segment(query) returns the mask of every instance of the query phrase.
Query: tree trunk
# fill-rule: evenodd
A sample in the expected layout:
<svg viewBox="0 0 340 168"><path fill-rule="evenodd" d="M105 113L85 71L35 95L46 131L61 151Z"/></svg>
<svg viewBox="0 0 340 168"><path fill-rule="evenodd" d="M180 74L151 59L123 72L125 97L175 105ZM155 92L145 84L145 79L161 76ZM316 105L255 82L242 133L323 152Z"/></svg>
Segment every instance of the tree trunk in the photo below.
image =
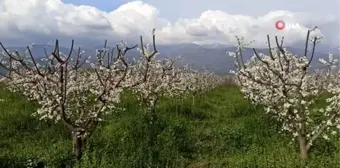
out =
<svg viewBox="0 0 340 168"><path fill-rule="evenodd" d="M85 135L80 134L76 132L72 134L72 138L73 148L72 152L75 157L79 160L80 160L82 156L84 151L85 151L86 144L86 140L84 136Z"/></svg>
<svg viewBox="0 0 340 168"><path fill-rule="evenodd" d="M301 135L299 135L298 140L299 141L300 153L301 158L305 160L306 158L307 160L308 155L308 151L306 137L305 137Z"/></svg>

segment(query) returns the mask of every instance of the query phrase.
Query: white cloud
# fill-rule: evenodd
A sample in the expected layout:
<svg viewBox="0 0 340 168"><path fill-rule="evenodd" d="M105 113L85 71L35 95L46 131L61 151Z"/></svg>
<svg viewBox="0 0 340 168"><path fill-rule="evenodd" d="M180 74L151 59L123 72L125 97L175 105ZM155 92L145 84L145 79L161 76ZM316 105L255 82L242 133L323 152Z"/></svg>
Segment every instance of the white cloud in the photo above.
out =
<svg viewBox="0 0 340 168"><path fill-rule="evenodd" d="M124 40L138 40L138 35L150 36L152 28L156 27L157 39L158 43L184 43L188 42L207 43L216 42L234 45L235 35L244 36L248 40L253 40L257 41L259 45L263 45L266 39L266 34L283 36L287 39L286 44L293 43L304 39L306 34L307 26L319 25L322 30L315 33L325 36L328 43L338 43L339 35L339 21L337 17L320 18L316 17L311 14L295 13L287 11L272 11L261 17L256 17L240 15L232 15L224 11L212 10L208 10L202 13L198 18L190 19L181 18L174 22L171 22L159 16L160 11L155 7L140 1L129 2L110 12L105 12L90 6L77 6L70 4L65 4L58 0L2 0L0 3L0 36L2 41L21 45L36 42L45 43L56 38L68 39L75 38L78 42L87 44L96 43L103 39ZM280 19L292 23L300 23L301 29L279 31L274 28L275 22Z"/></svg>

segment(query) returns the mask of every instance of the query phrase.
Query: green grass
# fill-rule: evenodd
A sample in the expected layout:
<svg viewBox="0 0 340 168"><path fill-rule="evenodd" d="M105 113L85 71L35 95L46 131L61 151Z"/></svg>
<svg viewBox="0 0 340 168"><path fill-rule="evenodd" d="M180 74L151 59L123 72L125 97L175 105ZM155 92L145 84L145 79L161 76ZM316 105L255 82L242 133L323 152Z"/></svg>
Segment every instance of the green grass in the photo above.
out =
<svg viewBox="0 0 340 168"><path fill-rule="evenodd" d="M135 99L129 95L125 96L121 106L127 109L108 116L100 126L90 140L87 152L83 158L81 166L90 168L99 167L135 168L148 167L210 167L214 168L223 167L240 168L247 167L285 167L290 168L299 167L298 147L294 143L290 145L290 138L282 134L278 133L279 125L264 114L262 108L250 106L236 87L226 86L216 89L193 99L189 97L182 100L163 100L157 111L157 118L153 121L138 107ZM30 159L37 168L46 165L50 167L69 167L73 162L71 155L71 138L66 128L59 124L55 124L51 121L43 122L30 115L38 106L2 88L0 88L0 99L5 99L0 104L0 167L10 167L17 168L24 167ZM334 168L339 167L339 142L335 140L328 142L320 140L312 149L308 162L308 166L317 168L324 167Z"/></svg>

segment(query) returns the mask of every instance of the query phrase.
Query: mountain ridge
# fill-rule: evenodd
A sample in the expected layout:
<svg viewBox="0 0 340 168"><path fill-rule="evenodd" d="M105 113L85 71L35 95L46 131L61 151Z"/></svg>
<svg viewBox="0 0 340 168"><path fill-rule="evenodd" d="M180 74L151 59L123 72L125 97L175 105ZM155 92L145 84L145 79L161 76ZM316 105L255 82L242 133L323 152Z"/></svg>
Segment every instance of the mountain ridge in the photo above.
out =
<svg viewBox="0 0 340 168"><path fill-rule="evenodd" d="M230 70L234 70L234 63L235 59L227 55L227 51L236 51L236 47L218 44L216 45L200 45L193 43L183 43L181 44L157 45L157 49L160 54L160 58L168 57L169 58L174 58L179 56L183 57L181 63L186 64L191 64L195 68L201 70L205 69L214 72L218 74L227 74ZM314 60L313 59L312 65L317 67L321 65L317 63L319 58L327 58L329 54L325 52L328 48L324 47L320 49L317 47ZM33 46L32 51L34 58L39 59L45 57L44 49L46 45L37 44ZM290 46L286 46L287 50L297 55L303 55L305 49ZM84 48L81 50L85 50L84 57L94 56L96 48L94 47L92 48ZM136 49L126 54L128 59L135 58L139 57L139 53ZM252 48L245 48L244 57L245 59L249 59L253 54ZM12 51L17 50L21 53L25 52L26 48L24 47L8 47L6 48ZM259 48L255 50L259 53L268 54L268 48ZM59 47L60 51L65 54L69 53L70 49L66 47ZM46 49L48 54L52 53L54 46L50 46ZM79 49L73 48L77 51ZM333 53L335 50L333 48Z"/></svg>

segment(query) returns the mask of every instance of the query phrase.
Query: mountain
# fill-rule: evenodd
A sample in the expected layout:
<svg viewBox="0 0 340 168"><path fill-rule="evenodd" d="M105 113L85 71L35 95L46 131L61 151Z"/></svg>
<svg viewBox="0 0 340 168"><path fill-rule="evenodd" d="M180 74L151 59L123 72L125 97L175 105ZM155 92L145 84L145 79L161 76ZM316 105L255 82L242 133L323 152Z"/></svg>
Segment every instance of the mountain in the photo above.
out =
<svg viewBox="0 0 340 168"><path fill-rule="evenodd" d="M214 72L218 74L225 74L229 73L229 71L234 69L234 63L235 59L227 55L226 51L236 51L236 47L229 47L221 44L211 45L200 45L192 43L187 43L183 44L161 45L156 46L159 53L160 53L159 58L173 58L181 56L181 64L189 63L192 67L197 68L201 70L206 69ZM317 48L314 59L311 65L315 67L320 67L321 64L318 63L319 58L327 58L328 54L327 49L332 51L338 53L336 49L329 48L325 47ZM35 59L40 59L45 56L44 49L45 45L35 45L32 50L32 53ZM298 55L303 55L304 49L300 47L304 45L293 45L295 46L299 46L299 48L291 47L286 47L291 53ZM127 57L128 59L137 58L141 55L139 53L136 49L128 52ZM95 56L95 48L85 48L84 57ZM247 48L244 53L244 58L248 59L253 55L253 51L251 48ZM22 47L8 47L9 50L13 51L17 50L21 53L25 52L26 48ZM60 47L60 53L68 54L70 49L66 47ZM268 54L268 49L257 49L257 52L260 53ZM53 50L53 46L49 46L46 53L50 54Z"/></svg>

